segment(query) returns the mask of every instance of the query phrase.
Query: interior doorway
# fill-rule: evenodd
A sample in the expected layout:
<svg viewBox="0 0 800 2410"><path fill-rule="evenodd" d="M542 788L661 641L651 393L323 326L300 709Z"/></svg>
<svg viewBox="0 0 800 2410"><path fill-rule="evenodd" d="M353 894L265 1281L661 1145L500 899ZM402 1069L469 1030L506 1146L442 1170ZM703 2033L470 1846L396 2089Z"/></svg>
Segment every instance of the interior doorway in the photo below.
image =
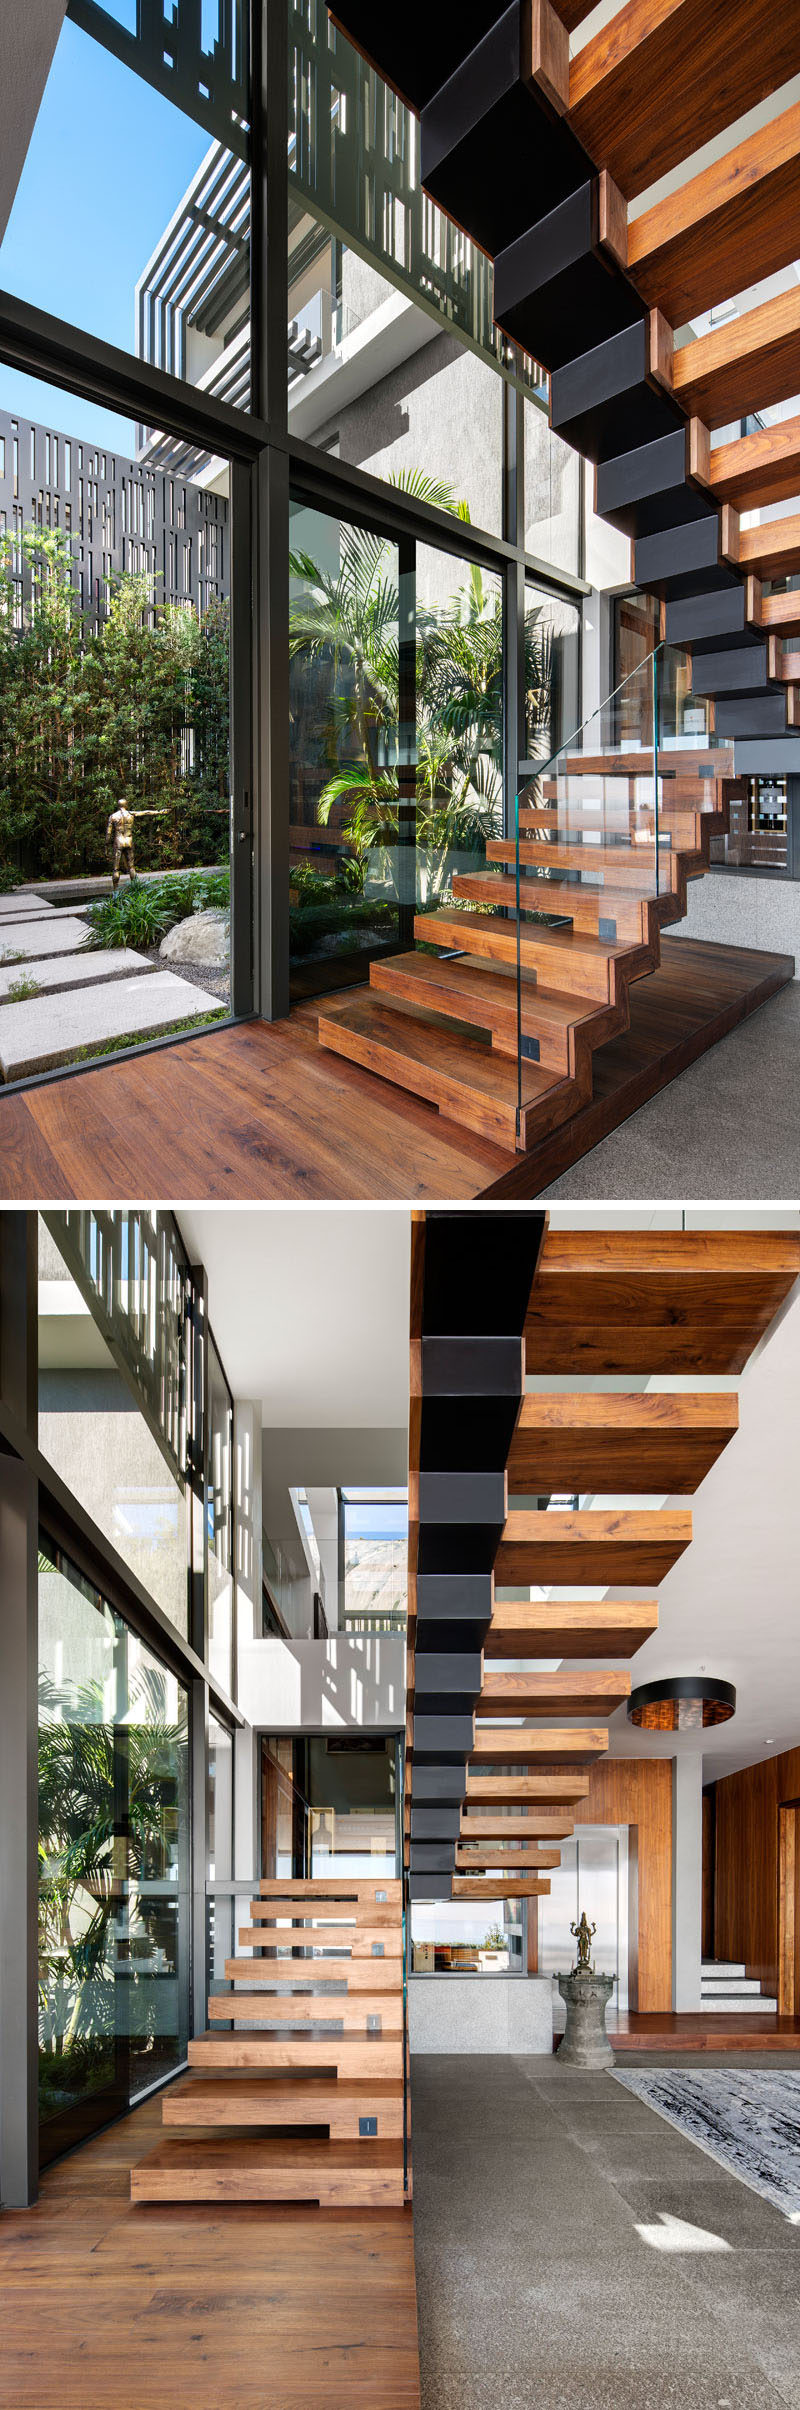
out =
<svg viewBox="0 0 800 2410"><path fill-rule="evenodd" d="M800 1827L800 1802L796 1801L779 1805L779 1930L778 1953L778 2014L790 2016L800 2015Z"/></svg>
<svg viewBox="0 0 800 2410"><path fill-rule="evenodd" d="M561 1849L561 1865L550 1875L550 1894L540 1899L539 1974L553 1976L572 1966L576 1949L569 1929L584 1911L596 1929L591 1952L597 1970L614 1976L614 1989L608 2014L628 2008L628 1872L629 1834L627 1826L585 1826L578 1828ZM566 2012L556 1990L554 1997L554 2030L564 2031Z"/></svg>

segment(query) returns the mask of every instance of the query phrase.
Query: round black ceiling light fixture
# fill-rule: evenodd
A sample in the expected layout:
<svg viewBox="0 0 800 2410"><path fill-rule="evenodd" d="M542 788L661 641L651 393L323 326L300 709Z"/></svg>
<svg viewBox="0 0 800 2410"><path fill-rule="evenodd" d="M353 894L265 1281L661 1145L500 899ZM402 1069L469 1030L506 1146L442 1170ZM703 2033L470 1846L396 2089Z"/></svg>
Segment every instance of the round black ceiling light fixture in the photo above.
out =
<svg viewBox="0 0 800 2410"><path fill-rule="evenodd" d="M720 1679L703 1676L669 1677L640 1686L631 1693L627 1711L628 1719L640 1728L653 1731L678 1732L704 1729L727 1721L735 1714L736 1692L733 1685Z"/></svg>

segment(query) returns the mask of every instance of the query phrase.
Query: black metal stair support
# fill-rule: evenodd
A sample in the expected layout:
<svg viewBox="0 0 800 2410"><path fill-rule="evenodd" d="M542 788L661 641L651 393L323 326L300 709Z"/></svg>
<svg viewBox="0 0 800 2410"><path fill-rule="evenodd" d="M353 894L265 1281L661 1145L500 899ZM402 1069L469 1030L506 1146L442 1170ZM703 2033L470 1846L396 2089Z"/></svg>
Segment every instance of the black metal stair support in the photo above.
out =
<svg viewBox="0 0 800 2410"><path fill-rule="evenodd" d="M505 1213L494 1217L490 1233L480 1213L442 1213L427 1216L422 1314L419 1515L417 1550L415 1688L410 1748L412 1764L409 1899L451 1897L468 1761L474 1744L474 1713L482 1682L482 1648L493 1610L493 1569L507 1514L507 1459L524 1392L524 1322L546 1223L543 1213Z"/></svg>
<svg viewBox="0 0 800 2410"><path fill-rule="evenodd" d="M752 581L722 550L722 511L689 467L689 419L669 386L669 331L648 308L627 272L624 244L625 205L568 123L568 34L550 0L464 0L457 10L410 4L401 11L379 11L366 0L338 0L333 16L381 74L421 116L421 182L434 201L495 259L495 316L505 333L550 370L550 420L554 431L597 466L597 510L635 538L635 585L688 608L688 618L667 623L666 640L723 650L731 636L750 642L747 600ZM735 737L784 734L791 725L788 706L776 689L752 698L741 687L717 733ZM720 618L705 626L702 609L708 598L730 596ZM532 218L532 202L546 193L548 214Z"/></svg>
<svg viewBox="0 0 800 2410"><path fill-rule="evenodd" d="M633 539L658 533L669 527L716 514L718 507L710 491L694 477L691 465L691 434L688 420L682 427L599 463L596 472L595 508L600 516Z"/></svg>

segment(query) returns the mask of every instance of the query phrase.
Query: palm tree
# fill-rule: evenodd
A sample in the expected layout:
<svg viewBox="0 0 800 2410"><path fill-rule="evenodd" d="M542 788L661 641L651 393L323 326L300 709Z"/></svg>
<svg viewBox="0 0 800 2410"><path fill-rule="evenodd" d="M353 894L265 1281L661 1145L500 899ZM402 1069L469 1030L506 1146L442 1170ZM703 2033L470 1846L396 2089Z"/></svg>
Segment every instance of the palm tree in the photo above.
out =
<svg viewBox="0 0 800 2410"><path fill-rule="evenodd" d="M186 1727L166 1721L162 1678L158 1669L142 1666L131 1683L128 1704L131 1719L117 1726L107 1720L102 1682L57 1687L43 1670L39 1679L39 1984L41 2049L44 2058L64 2062L76 2044L96 2045L100 2055L114 2026L114 1974L108 1963L110 1928L120 1905L120 1881L126 1880L124 1905L127 1923L146 1927L154 1912L140 1892L163 1869L165 1804L171 1810L180 1785L180 1750L186 1746ZM124 1760L125 1800L120 1831L119 1772Z"/></svg>
<svg viewBox="0 0 800 2410"><path fill-rule="evenodd" d="M291 554L289 571L299 590L291 597L290 654L292 661L325 666L322 747L331 769L318 800L318 822L327 825L335 808L341 815L341 833L355 853L362 885L368 857L381 850L388 870L398 842L399 591L392 546L374 533L344 525L341 532L338 570L334 576L302 551ZM416 842L422 861L419 883L428 903L440 895L453 852L482 853L487 839L502 826L503 624L501 594L473 564L464 584L446 605L418 605L416 616ZM549 724L552 680L551 630L535 606L525 617L525 670L529 722L534 732ZM450 488L411 470L391 482L467 521L468 505L455 499Z"/></svg>

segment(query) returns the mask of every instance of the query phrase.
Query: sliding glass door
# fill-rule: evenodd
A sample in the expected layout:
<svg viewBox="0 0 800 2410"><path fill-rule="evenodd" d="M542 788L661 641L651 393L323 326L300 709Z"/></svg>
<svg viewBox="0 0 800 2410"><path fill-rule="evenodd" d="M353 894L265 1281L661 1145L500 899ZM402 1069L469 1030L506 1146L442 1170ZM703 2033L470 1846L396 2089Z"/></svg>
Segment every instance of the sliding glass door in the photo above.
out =
<svg viewBox="0 0 800 2410"><path fill-rule="evenodd" d="M134 1633L71 1561L42 1534L39 1563L39 2087L42 2165L126 2109L186 2059L189 2010L189 1747L187 1690Z"/></svg>

